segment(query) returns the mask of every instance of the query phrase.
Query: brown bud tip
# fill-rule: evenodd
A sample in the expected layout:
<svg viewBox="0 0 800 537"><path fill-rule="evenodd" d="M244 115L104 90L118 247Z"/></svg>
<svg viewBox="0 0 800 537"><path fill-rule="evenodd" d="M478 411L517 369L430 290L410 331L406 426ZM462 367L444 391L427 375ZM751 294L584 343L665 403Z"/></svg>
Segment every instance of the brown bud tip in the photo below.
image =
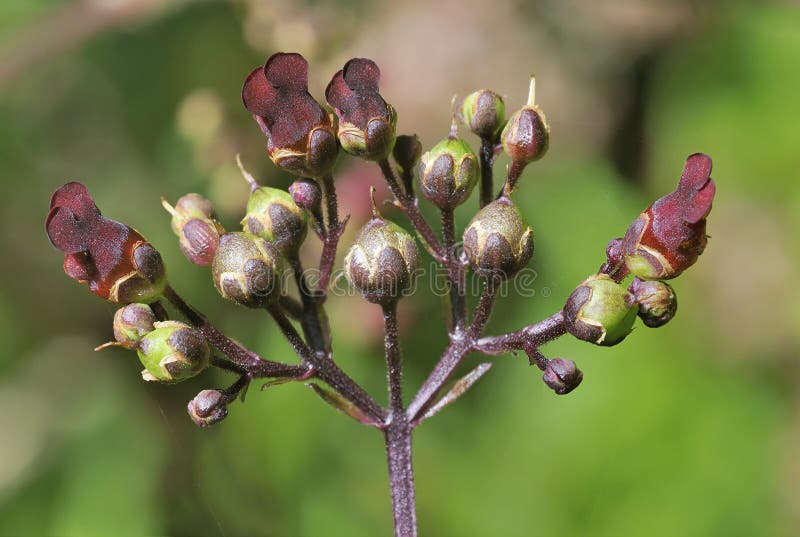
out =
<svg viewBox="0 0 800 537"><path fill-rule="evenodd" d="M536 106L526 106L512 115L502 133L501 138L504 150L512 160L526 164L538 160L544 156L549 146L549 126L543 113Z"/></svg>
<svg viewBox="0 0 800 537"><path fill-rule="evenodd" d="M188 403L187 410L190 417L197 426L204 428L209 427L217 424L227 417L228 411L226 405L227 401L224 393L219 390L203 390Z"/></svg>
<svg viewBox="0 0 800 537"><path fill-rule="evenodd" d="M315 180L307 178L303 178L297 180L289 186L288 190L296 205L313 213L320 211L322 196L320 188Z"/></svg>
<svg viewBox="0 0 800 537"><path fill-rule="evenodd" d="M543 376L543 382L557 394L562 395L569 393L579 386L582 381L583 377L581 370L577 368L575 363L571 360L560 358L556 358L549 361L545 369Z"/></svg>
<svg viewBox="0 0 800 537"><path fill-rule="evenodd" d="M401 174L414 168L419 161L422 154L422 145L417 135L401 135L397 137L393 151L393 156Z"/></svg>
<svg viewBox="0 0 800 537"><path fill-rule="evenodd" d="M677 298L671 286L661 281L647 281L635 278L627 289L633 294L634 298L639 305L639 316L647 327L656 328L664 325L674 317L677 309Z"/></svg>

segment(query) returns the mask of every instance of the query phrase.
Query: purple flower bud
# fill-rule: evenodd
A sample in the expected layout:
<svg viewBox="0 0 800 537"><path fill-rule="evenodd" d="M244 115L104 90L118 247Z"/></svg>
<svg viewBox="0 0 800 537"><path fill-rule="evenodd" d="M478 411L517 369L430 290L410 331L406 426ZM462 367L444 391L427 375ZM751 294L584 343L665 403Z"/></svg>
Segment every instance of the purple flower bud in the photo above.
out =
<svg viewBox="0 0 800 537"><path fill-rule="evenodd" d="M227 417L227 401L224 393L219 390L203 390L188 403L187 407L187 411L190 417L199 427L206 428L217 424Z"/></svg>
<svg viewBox="0 0 800 537"><path fill-rule="evenodd" d="M583 377L581 370L577 368L575 363L571 360L560 358L556 358L549 361L542 378L544 383L559 395L563 395L569 393L579 386L582 381Z"/></svg>

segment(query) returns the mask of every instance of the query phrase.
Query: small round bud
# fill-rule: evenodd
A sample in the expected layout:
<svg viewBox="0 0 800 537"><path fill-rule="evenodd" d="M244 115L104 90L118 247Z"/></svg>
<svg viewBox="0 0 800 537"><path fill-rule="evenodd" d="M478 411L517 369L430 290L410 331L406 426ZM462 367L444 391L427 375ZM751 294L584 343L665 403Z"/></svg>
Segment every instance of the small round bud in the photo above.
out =
<svg viewBox="0 0 800 537"><path fill-rule="evenodd" d="M260 187L252 192L247 202L247 212L242 222L245 232L268 241L287 254L297 251L305 238L307 231L307 213L296 204L288 192L270 187Z"/></svg>
<svg viewBox="0 0 800 537"><path fill-rule="evenodd" d="M518 209L509 198L504 196L483 207L473 218L464 232L464 250L472 267L480 276L490 279L501 279L510 278L530 262L534 249L534 236L532 228L528 226Z"/></svg>
<svg viewBox="0 0 800 537"><path fill-rule="evenodd" d="M497 138L505 123L505 106L501 96L490 90L483 89L474 92L467 96L461 104L459 112L463 123L474 133L480 137L494 142Z"/></svg>
<svg viewBox="0 0 800 537"><path fill-rule="evenodd" d="M456 137L448 137L438 143L429 151L421 157L419 171L421 190L424 196L441 209L452 209L464 202L470 195L478 179L479 171L478 158L464 140Z"/></svg>
<svg viewBox="0 0 800 537"><path fill-rule="evenodd" d="M278 252L263 239L240 232L226 234L221 237L218 251L213 260L212 271L215 286L223 297L244 306L254 308L264 307L278 298L280 294L280 275L283 269L283 259Z"/></svg>
<svg viewBox="0 0 800 537"><path fill-rule="evenodd" d="M542 378L544 383L553 390L557 395L563 395L569 393L579 386L583 378L583 373L577 368L575 363L571 360L560 358L556 358L548 361Z"/></svg>
<svg viewBox="0 0 800 537"><path fill-rule="evenodd" d="M220 235L224 232L224 228L216 219L211 202L198 194L191 193L180 197L174 208L162 198L162 205L172 216L171 226L174 232L178 236L180 248L189 261L198 266L209 266L217 249Z"/></svg>
<svg viewBox="0 0 800 537"><path fill-rule="evenodd" d="M415 135L401 135L397 137L393 150L393 156L397 165L399 173L405 173L413 169L419 161L422 154L422 146L419 138Z"/></svg>
<svg viewBox="0 0 800 537"><path fill-rule="evenodd" d="M605 346L611 346L620 342L630 333L639 308L632 295L622 286L605 274L597 274L585 279L572 293L565 304L564 311L568 331L578 339Z"/></svg>
<svg viewBox="0 0 800 537"><path fill-rule="evenodd" d="M187 412L196 425L203 428L209 427L217 424L227 417L228 412L227 407L227 399L222 391L209 389L201 391L187 404Z"/></svg>
<svg viewBox="0 0 800 537"><path fill-rule="evenodd" d="M669 285L660 281L646 281L635 277L628 289L633 295L639 306L638 314L646 326L656 328L664 325L674 317L677 309L677 300L673 288Z"/></svg>
<svg viewBox="0 0 800 537"><path fill-rule="evenodd" d="M397 300L411 288L419 262L419 253L413 237L399 226L382 218L375 216L363 227L347 254L344 261L345 274L349 283L358 289L367 300L374 303L384 304Z"/></svg>
<svg viewBox="0 0 800 537"><path fill-rule="evenodd" d="M550 128L544 114L535 103L535 79L532 78L527 105L514 113L509 119L501 135L501 140L505 151L513 161L525 164L535 161L544 156L548 149Z"/></svg>
<svg viewBox="0 0 800 537"><path fill-rule="evenodd" d="M320 210L322 195L319 185L313 179L305 178L301 178L292 183L289 187L288 191L296 205L301 208L309 211L315 213Z"/></svg>
<svg viewBox="0 0 800 537"><path fill-rule="evenodd" d="M195 376L209 365L211 352L207 342L199 331L181 322L173 321L155 322L153 330L142 338L138 346L138 354L141 362L145 369L141 374L144 379L150 381L158 381L168 383L175 383Z"/></svg>
<svg viewBox="0 0 800 537"><path fill-rule="evenodd" d="M139 342L143 337L154 329L154 325L156 318L151 308L147 304L137 303L131 303L117 310L114 316L113 325L114 336L117 342L134 344Z"/></svg>

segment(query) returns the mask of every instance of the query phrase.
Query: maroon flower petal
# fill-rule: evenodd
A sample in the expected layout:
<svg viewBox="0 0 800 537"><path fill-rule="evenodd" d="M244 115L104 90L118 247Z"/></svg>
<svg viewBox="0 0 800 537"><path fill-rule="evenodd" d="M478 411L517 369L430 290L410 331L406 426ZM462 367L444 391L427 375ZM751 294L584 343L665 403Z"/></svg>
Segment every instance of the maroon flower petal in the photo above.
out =
<svg viewBox="0 0 800 537"><path fill-rule="evenodd" d="M78 220L74 212L70 209L66 207L54 207L49 211L46 221L46 231L51 244L63 252L69 254L74 254L83 251L87 249L87 223Z"/></svg>
<svg viewBox="0 0 800 537"><path fill-rule="evenodd" d="M346 63L342 71L344 79L348 86L355 91L370 91L376 93L379 91L380 69L374 61L363 58L353 58Z"/></svg>
<svg viewBox="0 0 800 537"><path fill-rule="evenodd" d="M308 64L304 57L297 53L275 53L266 62L264 66L264 72L266 80L276 89L292 90L295 92L307 92Z"/></svg>
<svg viewBox="0 0 800 537"><path fill-rule="evenodd" d="M710 176L712 168L712 160L706 155L697 152L688 158L679 185L679 189L683 189L686 193L686 204L684 212L684 220L690 224L697 223L709 214L715 194L715 185Z"/></svg>
<svg viewBox="0 0 800 537"><path fill-rule="evenodd" d="M326 89L326 98L329 104L335 108L339 117L340 121L352 124L362 130L366 130L368 122L374 118L388 119L390 115L387 104L379 93L380 70L372 60L361 58L354 58L347 62L342 70L336 73Z"/></svg>
<svg viewBox="0 0 800 537"><path fill-rule="evenodd" d="M86 220L100 215L100 213L87 189L83 184L76 182L69 182L64 185L55 191L51 198L50 208L59 207L68 207L80 220Z"/></svg>
<svg viewBox="0 0 800 537"><path fill-rule="evenodd" d="M250 73L245 81L242 92L242 96L245 107L256 116L263 131L268 134L270 150L277 149L290 149L305 153L308 135L315 127L327 125L328 121L322 108L307 91L307 78L308 64L301 55L294 53L277 53L269 58L262 69L257 69Z"/></svg>
<svg viewBox="0 0 800 537"><path fill-rule="evenodd" d="M93 263L91 257L88 252L81 252L76 254L69 254L65 255L64 264L64 272L70 277L84 284L95 277L96 271Z"/></svg>
<svg viewBox="0 0 800 537"><path fill-rule="evenodd" d="M245 80L242 90L242 100L245 107L250 113L259 116L266 116L273 107L277 93L275 89L267 80L265 76L263 67L254 68L250 73Z"/></svg>

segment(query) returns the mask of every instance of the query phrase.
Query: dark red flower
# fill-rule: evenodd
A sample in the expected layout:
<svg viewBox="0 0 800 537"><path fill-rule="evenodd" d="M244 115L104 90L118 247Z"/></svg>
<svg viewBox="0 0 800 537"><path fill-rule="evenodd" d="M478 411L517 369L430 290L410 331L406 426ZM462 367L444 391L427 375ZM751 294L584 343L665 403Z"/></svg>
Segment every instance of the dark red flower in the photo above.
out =
<svg viewBox="0 0 800 537"><path fill-rule="evenodd" d="M330 171L335 161L338 149L334 132L334 120L308 92L308 62L298 53L276 53L269 58L264 65L253 70L246 78L242 90L242 99L245 107L252 115L267 137L270 157L276 165L303 176L318 177Z"/></svg>
<svg viewBox="0 0 800 537"><path fill-rule="evenodd" d="M356 58L348 61L341 70L334 75L326 90L326 100L334 108L339 120L338 137L343 149L349 153L370 160L379 160L384 158L391 152L395 139L397 117L393 107L386 102L379 93L380 69L371 59Z"/></svg>
<svg viewBox="0 0 800 537"><path fill-rule="evenodd" d="M150 302L160 296L166 284L164 267L159 253L137 232L124 224L103 217L85 186L76 182L69 182L54 192L46 220L46 230L51 243L65 254L64 269L66 274L82 283L86 283L92 292L109 301L122 303L139 302Z"/></svg>
<svg viewBox="0 0 800 537"><path fill-rule="evenodd" d="M622 250L627 268L634 274L644 279L667 279L675 277L694 264L706 245L706 218L710 211L715 193L715 182L711 179L712 161L707 155L696 153L688 157L681 179L675 191L659 199L647 209L630 225L622 242Z"/></svg>

